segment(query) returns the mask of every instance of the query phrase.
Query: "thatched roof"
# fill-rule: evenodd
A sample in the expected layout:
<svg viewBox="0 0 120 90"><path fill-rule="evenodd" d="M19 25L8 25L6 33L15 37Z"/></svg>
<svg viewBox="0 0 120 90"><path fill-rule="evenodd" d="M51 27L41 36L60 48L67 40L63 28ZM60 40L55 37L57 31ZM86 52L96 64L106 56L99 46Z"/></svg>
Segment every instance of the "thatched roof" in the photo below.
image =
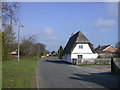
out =
<svg viewBox="0 0 120 90"><path fill-rule="evenodd" d="M92 45L89 41L84 35L81 31L78 31L77 33L71 36L67 44L64 49L63 54L66 54L71 53L76 44L81 44L86 43L84 44L89 44L90 47L93 53L95 53L95 50L94 50Z"/></svg>

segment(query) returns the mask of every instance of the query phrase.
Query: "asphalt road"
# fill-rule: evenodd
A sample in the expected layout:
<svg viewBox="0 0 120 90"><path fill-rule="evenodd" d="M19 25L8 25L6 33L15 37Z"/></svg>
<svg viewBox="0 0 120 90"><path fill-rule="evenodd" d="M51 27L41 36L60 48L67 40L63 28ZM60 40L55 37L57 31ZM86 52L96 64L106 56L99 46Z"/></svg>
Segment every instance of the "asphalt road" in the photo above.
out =
<svg viewBox="0 0 120 90"><path fill-rule="evenodd" d="M82 66L77 66L69 64L66 63L61 61L62 60L57 60L56 58L50 57L48 58L44 58L46 59L39 61L41 62L38 62L36 73L37 85L38 88L118 88L119 84L118 86L118 76L114 75L113 75L109 72L100 72L96 70L98 69L92 69L88 67Z"/></svg>

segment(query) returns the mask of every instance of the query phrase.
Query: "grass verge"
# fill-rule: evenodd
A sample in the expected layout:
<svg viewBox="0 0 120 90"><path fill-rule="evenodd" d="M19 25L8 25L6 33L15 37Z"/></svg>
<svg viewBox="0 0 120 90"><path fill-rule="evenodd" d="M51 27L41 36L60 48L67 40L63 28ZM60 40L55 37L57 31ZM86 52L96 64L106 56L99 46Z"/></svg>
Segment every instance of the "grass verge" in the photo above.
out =
<svg viewBox="0 0 120 90"><path fill-rule="evenodd" d="M21 59L20 59L19 63L17 60L11 61L6 61L2 63L2 88L36 88L36 72L35 74L36 70L36 66L39 59L40 61L40 58L34 57L29 57Z"/></svg>
<svg viewBox="0 0 120 90"><path fill-rule="evenodd" d="M0 90L2 89L2 62L0 60Z"/></svg>

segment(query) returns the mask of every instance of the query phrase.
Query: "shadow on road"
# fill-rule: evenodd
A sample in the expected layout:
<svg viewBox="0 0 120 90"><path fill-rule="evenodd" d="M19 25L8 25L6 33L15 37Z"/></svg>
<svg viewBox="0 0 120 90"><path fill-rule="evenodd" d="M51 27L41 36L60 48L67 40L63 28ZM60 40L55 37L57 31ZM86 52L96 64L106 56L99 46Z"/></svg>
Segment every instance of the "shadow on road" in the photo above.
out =
<svg viewBox="0 0 120 90"><path fill-rule="evenodd" d="M59 64L67 64L71 65L72 64L61 60L44 60L47 62Z"/></svg>
<svg viewBox="0 0 120 90"><path fill-rule="evenodd" d="M107 76L111 76L111 74L110 72L105 72L103 73L96 73L82 74L78 74L74 73L72 74L76 77L69 77L70 79L79 80L90 82L95 83L101 86L108 88L120 88L120 77L116 76L114 78L114 75L112 79L112 76L111 78L107 78Z"/></svg>

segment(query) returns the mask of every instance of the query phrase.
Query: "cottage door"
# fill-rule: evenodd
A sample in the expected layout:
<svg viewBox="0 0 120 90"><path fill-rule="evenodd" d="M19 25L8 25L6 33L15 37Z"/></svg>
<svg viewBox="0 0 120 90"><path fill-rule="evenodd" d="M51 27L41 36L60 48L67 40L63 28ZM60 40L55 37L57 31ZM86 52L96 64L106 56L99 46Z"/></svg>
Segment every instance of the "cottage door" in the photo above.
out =
<svg viewBox="0 0 120 90"><path fill-rule="evenodd" d="M78 55L78 63L81 63L83 56L82 55Z"/></svg>

